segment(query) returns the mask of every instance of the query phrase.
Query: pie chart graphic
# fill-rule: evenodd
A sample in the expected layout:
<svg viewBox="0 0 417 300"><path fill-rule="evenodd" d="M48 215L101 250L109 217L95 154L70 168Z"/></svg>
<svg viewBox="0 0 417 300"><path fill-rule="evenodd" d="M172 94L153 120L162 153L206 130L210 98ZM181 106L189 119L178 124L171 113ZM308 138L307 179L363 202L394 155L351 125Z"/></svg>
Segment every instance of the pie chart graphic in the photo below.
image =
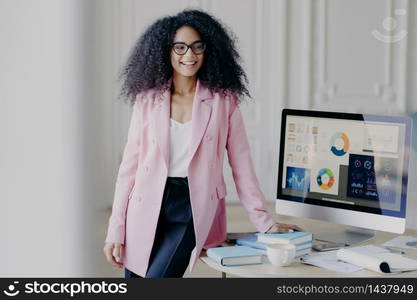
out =
<svg viewBox="0 0 417 300"><path fill-rule="evenodd" d="M326 190L330 189L333 185L335 180L333 172L330 169L326 168L322 168L318 173L317 178L317 183L322 190Z"/></svg>
<svg viewBox="0 0 417 300"><path fill-rule="evenodd" d="M345 133L341 132L337 132L332 136L330 144L331 145L331 149L330 149L333 154L337 156L341 156L345 155L348 151L350 146L349 138L348 137ZM343 145L338 144L341 141Z"/></svg>

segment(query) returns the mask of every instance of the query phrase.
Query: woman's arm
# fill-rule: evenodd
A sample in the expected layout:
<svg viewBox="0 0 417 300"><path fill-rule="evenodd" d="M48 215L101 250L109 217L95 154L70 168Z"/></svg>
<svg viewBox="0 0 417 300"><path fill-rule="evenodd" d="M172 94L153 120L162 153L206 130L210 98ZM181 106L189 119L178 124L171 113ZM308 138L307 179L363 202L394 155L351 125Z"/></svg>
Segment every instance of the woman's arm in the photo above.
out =
<svg viewBox="0 0 417 300"><path fill-rule="evenodd" d="M251 221L255 226L259 232L287 232L295 230L302 231L303 229L295 225L289 224L279 223L274 220L267 210L265 205L266 203L265 198L261 190L253 165L250 153L250 149L243 120L239 107L236 104L236 95L233 98L233 107L232 112L229 117L229 126L226 149L227 148L229 163L231 167L236 189L240 200L245 207Z"/></svg>
<svg viewBox="0 0 417 300"><path fill-rule="evenodd" d="M126 211L128 202L128 198L134 184L136 171L138 166L139 142L139 130L140 114L139 103L140 99L136 99L133 109L128 132L127 141L124 149L122 161L119 168L115 188L114 199L111 216L109 220L109 224L107 233L106 242L120 243L123 244L125 237L125 225Z"/></svg>
<svg viewBox="0 0 417 300"><path fill-rule="evenodd" d="M251 221L255 226L259 232L265 232L273 226L276 222L267 211L265 198L261 190L253 165L250 153L250 149L242 116L239 108L236 103L236 98L233 98L232 111L229 117L229 127L226 147L227 149L229 163L232 170L233 177L239 198L246 210Z"/></svg>

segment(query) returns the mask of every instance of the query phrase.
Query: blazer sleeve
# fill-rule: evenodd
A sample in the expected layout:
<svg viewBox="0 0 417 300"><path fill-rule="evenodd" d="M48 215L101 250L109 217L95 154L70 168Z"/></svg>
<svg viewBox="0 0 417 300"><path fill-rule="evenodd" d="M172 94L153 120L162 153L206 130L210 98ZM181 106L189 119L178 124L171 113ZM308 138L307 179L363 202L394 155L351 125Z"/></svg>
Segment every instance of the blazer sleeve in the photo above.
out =
<svg viewBox="0 0 417 300"><path fill-rule="evenodd" d="M135 176L138 166L140 117L139 99L136 99L132 112L126 143L124 149L122 160L119 168L115 186L114 198L112 208L112 212L109 221L106 239L105 242L124 243L125 237L125 228L126 212L130 194L133 188L135 181Z"/></svg>
<svg viewBox="0 0 417 300"><path fill-rule="evenodd" d="M267 210L265 198L261 190L255 171L250 153L250 149L242 116L239 108L236 103L236 96L233 96L233 103L229 119L229 125L226 149L227 147L228 158L239 199L244 206L251 222L254 224L258 231L264 233L277 222L272 217Z"/></svg>

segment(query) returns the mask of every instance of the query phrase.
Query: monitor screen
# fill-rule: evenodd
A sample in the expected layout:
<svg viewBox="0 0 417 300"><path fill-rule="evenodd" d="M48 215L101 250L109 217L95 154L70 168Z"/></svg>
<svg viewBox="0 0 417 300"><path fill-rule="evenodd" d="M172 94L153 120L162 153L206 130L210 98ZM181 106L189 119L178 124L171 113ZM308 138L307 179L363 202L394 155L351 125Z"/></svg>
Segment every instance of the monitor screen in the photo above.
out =
<svg viewBox="0 0 417 300"><path fill-rule="evenodd" d="M280 154L277 198L316 205L346 209L396 217L405 218L405 210L411 124L411 120L406 117L400 117L342 113L296 110L284 109L282 118Z"/></svg>

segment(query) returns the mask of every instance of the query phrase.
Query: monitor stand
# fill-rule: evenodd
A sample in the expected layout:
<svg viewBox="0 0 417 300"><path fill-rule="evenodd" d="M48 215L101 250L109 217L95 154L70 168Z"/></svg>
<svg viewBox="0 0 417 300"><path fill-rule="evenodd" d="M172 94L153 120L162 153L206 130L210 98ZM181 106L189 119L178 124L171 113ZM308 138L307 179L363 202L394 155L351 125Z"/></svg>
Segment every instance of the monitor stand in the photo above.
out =
<svg viewBox="0 0 417 300"><path fill-rule="evenodd" d="M344 231L334 232L323 234L318 233L315 237L316 240L335 243L343 243L346 245L352 245L364 242L370 240L375 237L375 231L373 230L362 228L350 226L346 226Z"/></svg>

